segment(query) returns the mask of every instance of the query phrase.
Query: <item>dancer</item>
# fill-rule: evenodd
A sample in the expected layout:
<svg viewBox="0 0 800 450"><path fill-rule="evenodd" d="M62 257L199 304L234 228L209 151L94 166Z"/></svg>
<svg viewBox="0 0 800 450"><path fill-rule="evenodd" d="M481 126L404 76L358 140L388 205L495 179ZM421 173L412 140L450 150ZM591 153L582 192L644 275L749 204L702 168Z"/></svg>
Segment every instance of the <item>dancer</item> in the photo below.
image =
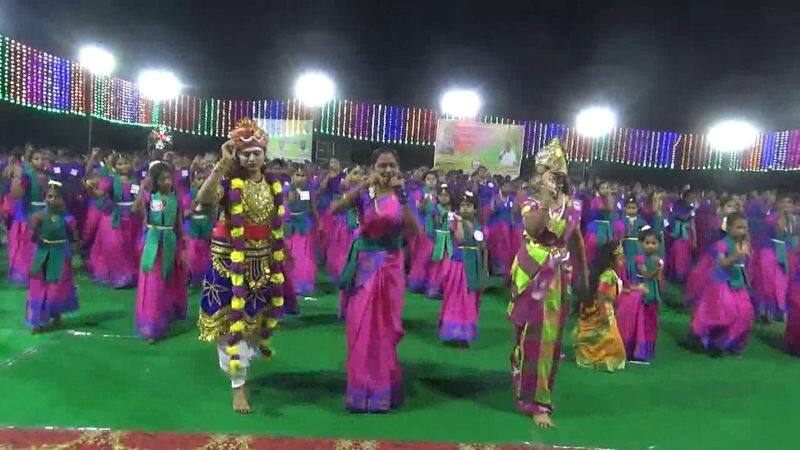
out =
<svg viewBox="0 0 800 450"><path fill-rule="evenodd" d="M598 196L591 200L589 207L589 224L587 225L584 239L586 247L586 258L590 265L593 262L597 253L597 249L614 240L613 222L617 219L618 215L615 210L615 198L613 194L613 190L609 182L605 181L601 181L598 187Z"/></svg>
<svg viewBox="0 0 800 450"><path fill-rule="evenodd" d="M270 357L269 340L282 314L284 277L282 265L286 257L283 241L282 220L285 211L282 200L282 185L275 177L265 172L267 134L251 119L243 118L229 134L229 140L222 146L221 158L198 192L198 203L206 205L219 204L222 210L220 218L212 234L211 263L204 280L200 315L198 323L201 339L216 343L220 368L229 376L233 392L233 410L240 413L250 413L250 406L245 386L247 373L252 358L260 353Z"/></svg>
<svg viewBox="0 0 800 450"><path fill-rule="evenodd" d="M133 174L132 161L128 155L116 154L111 157L111 166L115 169L107 176L102 178L99 185L99 190L104 198L103 203L104 208L103 215L99 220L95 240L90 253L90 257L92 261L93 277L96 283L114 288L123 288L135 285L139 267L139 255L137 246L140 236L141 222L131 211L135 197L139 192L140 186Z"/></svg>
<svg viewBox="0 0 800 450"><path fill-rule="evenodd" d="M615 238L622 243L625 256L625 260L626 274L628 279L633 279L637 274L635 257L640 254L642 250L639 241L639 232L641 228L647 225L644 219L639 216L639 208L637 200L633 195L627 198L624 208L624 217L614 223Z"/></svg>
<svg viewBox="0 0 800 450"><path fill-rule="evenodd" d="M308 188L307 184L308 174L304 166L298 165L293 168L292 182L286 195L287 211L291 216L284 226L284 233L287 248L291 256L291 261L288 265L287 270L288 278L292 280L295 294L300 295L308 295L316 289L316 263L313 238L316 224L318 220L314 198Z"/></svg>
<svg viewBox="0 0 800 450"><path fill-rule="evenodd" d="M45 207L44 197L48 187L49 176L46 169L49 164L48 153L41 149L29 148L25 162L14 164L12 168L12 178L10 188L11 199L15 206L12 223L8 235L9 283L20 286L28 286L29 273L35 245L33 240L29 223L31 215L42 211Z"/></svg>
<svg viewBox="0 0 800 450"><path fill-rule="evenodd" d="M342 299L345 311L347 354L347 379L346 408L354 412L380 412L398 407L403 402L402 375L397 356L397 346L403 337L402 312L405 287L403 252L401 248L403 232L412 236L417 230L417 220L407 203L407 195L398 176L398 157L395 150L383 147L373 151L373 172L367 181L356 186L332 205L333 213L342 212L354 204L358 211L360 224L341 278Z"/></svg>
<svg viewBox="0 0 800 450"><path fill-rule="evenodd" d="M201 168L192 173L190 190L182 197L181 208L185 217L183 234L186 240L185 249L189 285L193 287L201 287L203 279L210 257L210 246L211 236L214 225L213 214L209 205L201 205L197 200L198 193L209 174Z"/></svg>
<svg viewBox="0 0 800 450"><path fill-rule="evenodd" d="M429 221L434 226L429 235L434 245L431 257L428 286L426 296L435 299L442 298L444 274L448 272L454 250L451 231L454 215L452 211L451 200L452 196L448 184L444 183L437 188L437 198L436 210L426 214L426 225Z"/></svg>
<svg viewBox="0 0 800 450"><path fill-rule="evenodd" d="M792 273L791 266L795 263L792 248L792 242L797 236L797 226L795 222L794 211L795 207L793 197L789 194L783 193L779 196L776 209L768 213L759 220L761 226L752 232L754 240L753 260L748 274L752 276L752 293L757 315L764 321L783 321L785 312L790 280Z"/></svg>
<svg viewBox="0 0 800 450"><path fill-rule="evenodd" d="M34 334L47 328L60 326L62 314L79 310L76 286L73 280L71 264L72 256L70 241L79 244L79 234L75 218L66 212L61 182L50 181L44 198L45 206L44 210L38 211L31 216L32 234L35 244L30 273L25 322Z"/></svg>
<svg viewBox="0 0 800 450"><path fill-rule="evenodd" d="M627 278L627 270L619 270L620 276L623 282L623 290L616 302L616 322L626 350L627 359L632 362L649 362L655 358L655 348L658 324L658 305L661 301L661 283L663 279L663 260L660 253L660 242L658 233L651 227L646 225L641 231L638 238L643 252L635 256L636 273L634 278Z"/></svg>
<svg viewBox="0 0 800 450"><path fill-rule="evenodd" d="M136 328L138 333L152 344L163 337L168 333L171 322L186 319L187 297L187 279L185 258L182 252L182 227L180 219L182 215L177 195L173 189L173 169L168 163L155 161L150 164L148 176L134 206L134 211L143 216L146 229L142 245L140 269L138 274L135 316Z"/></svg>
<svg viewBox="0 0 800 450"><path fill-rule="evenodd" d="M439 322L438 337L443 340L456 342L462 347L469 348L469 343L477 338L477 329L480 301L480 294L485 276L486 256L484 245L486 237L481 226L477 221L476 212L480 211L476 194L466 190L459 206L460 216L456 217L451 230L454 248L447 271L443 276L443 300Z"/></svg>
<svg viewBox="0 0 800 450"><path fill-rule="evenodd" d="M502 182L499 192L492 200L492 208L488 223L488 229L487 246L491 264L491 273L495 275L502 275L506 280L510 275L510 269L516 249L514 245L515 241L514 234L518 230L514 215L514 209L515 205L511 182L507 180Z"/></svg>
<svg viewBox="0 0 800 450"><path fill-rule="evenodd" d="M579 231L581 204L568 198L567 169L566 155L557 137L536 153L536 170L542 173L541 186L532 199L523 203L521 211L525 225L525 243L519 250L512 268L512 299L509 308L510 321L515 325L516 343L511 355L511 364L517 408L532 416L535 424L541 427L554 427L550 416L553 410L552 392L561 352L561 340L564 322L568 311L566 288L569 284L572 270L567 245L571 244L577 256L581 277L581 288L588 293L586 261L582 237Z"/></svg>
<svg viewBox="0 0 800 450"><path fill-rule="evenodd" d="M614 311L614 302L623 290L622 279L617 275L616 268L625 266L625 256L622 246L612 241L599 248L597 258L590 273L590 288L595 294L595 298L580 302L579 319L577 331L576 361L579 366L601 371L614 372L625 368L626 356L625 347L617 327Z"/></svg>
<svg viewBox="0 0 800 450"><path fill-rule="evenodd" d="M671 239L668 251L667 267L670 278L674 283L686 283L691 269L693 251L696 247L697 239L694 221L695 211L691 202L692 194L688 189L683 192L681 199L673 205L670 221L671 233Z"/></svg>
<svg viewBox="0 0 800 450"><path fill-rule="evenodd" d="M426 292L428 286L430 271L429 271L432 252L434 246L430 236L434 227L432 212L436 209L436 188L438 181L436 173L428 171L424 176L424 185L421 193L422 197L417 207L418 219L421 226L414 240L413 250L411 252L411 267L408 276L408 287L411 292Z"/></svg>
<svg viewBox="0 0 800 450"><path fill-rule="evenodd" d="M750 245L748 241L748 223L746 217L740 213L733 213L727 217L728 235L713 246L716 261L714 273L699 297L697 305L692 314L691 327L692 334L699 338L706 350L715 354L725 352L737 355L746 347L748 340L754 313L748 292L745 274L745 262L750 254Z"/></svg>

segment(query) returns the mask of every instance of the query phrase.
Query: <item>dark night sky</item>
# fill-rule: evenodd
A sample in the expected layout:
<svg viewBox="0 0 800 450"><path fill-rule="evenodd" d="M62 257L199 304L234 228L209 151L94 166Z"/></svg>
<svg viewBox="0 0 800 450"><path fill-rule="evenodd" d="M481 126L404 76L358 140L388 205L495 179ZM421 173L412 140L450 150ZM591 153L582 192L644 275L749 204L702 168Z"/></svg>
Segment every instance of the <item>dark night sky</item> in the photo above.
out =
<svg viewBox="0 0 800 450"><path fill-rule="evenodd" d="M0 0L0 30L6 35L57 55L76 58L77 48L84 43L101 43L115 53L118 60L117 76L133 80L140 69L156 65L176 70L191 94L229 98L270 98L291 96L293 79L306 68L326 69L337 81L339 97L436 108L441 91L452 85L477 87L484 98L483 113L541 120L570 122L582 104L604 102L619 110L623 126L701 132L719 116L745 115L765 129L797 128L800 115L800 63L800 2L750 2L720 1L490 1L426 2L373 0L360 2L294 1L178 1Z"/></svg>

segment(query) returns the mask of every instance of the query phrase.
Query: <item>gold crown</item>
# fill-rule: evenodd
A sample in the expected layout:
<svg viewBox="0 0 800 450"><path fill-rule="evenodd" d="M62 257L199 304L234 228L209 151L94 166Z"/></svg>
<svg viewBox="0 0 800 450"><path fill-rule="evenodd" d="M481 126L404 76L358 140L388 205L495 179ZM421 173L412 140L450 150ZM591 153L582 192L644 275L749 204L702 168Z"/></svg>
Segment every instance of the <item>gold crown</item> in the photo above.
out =
<svg viewBox="0 0 800 450"><path fill-rule="evenodd" d="M538 151L535 156L535 165L543 167L550 171L558 174L567 175L567 170L568 162L559 137L555 137Z"/></svg>
<svg viewBox="0 0 800 450"><path fill-rule="evenodd" d="M618 246L614 249L613 253L615 256L619 256L624 254L624 252L622 244L621 243L617 245Z"/></svg>
<svg viewBox="0 0 800 450"><path fill-rule="evenodd" d="M229 139L233 140L237 149L241 150L250 147L260 147L266 150L268 141L266 133L256 122L249 118L245 117L240 120L232 130L228 134Z"/></svg>

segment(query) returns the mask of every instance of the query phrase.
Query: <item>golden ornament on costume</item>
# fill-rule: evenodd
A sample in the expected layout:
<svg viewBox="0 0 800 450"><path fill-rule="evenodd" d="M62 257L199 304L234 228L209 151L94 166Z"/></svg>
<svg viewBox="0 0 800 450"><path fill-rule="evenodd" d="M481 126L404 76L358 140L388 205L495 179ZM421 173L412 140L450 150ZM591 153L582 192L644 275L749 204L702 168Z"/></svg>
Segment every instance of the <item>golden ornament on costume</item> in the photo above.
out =
<svg viewBox="0 0 800 450"><path fill-rule="evenodd" d="M255 147L258 147L267 150L268 138L264 130L255 122L251 119L246 117L240 120L236 125L237 126L228 133L228 138L232 140L235 146L239 150Z"/></svg>
<svg viewBox="0 0 800 450"><path fill-rule="evenodd" d="M274 210L274 202L273 195L268 182L265 179L259 182L247 180L242 191L242 202L244 206L244 215L248 221L254 224L266 224Z"/></svg>

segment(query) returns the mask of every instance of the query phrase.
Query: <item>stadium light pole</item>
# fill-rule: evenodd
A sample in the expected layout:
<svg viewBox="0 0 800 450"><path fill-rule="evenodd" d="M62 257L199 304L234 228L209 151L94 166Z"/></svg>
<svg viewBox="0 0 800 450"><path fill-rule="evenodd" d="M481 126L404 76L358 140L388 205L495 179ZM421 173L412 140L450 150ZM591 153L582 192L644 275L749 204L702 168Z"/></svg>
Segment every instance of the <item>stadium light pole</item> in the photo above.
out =
<svg viewBox="0 0 800 450"><path fill-rule="evenodd" d="M79 63L87 73L87 77L89 81L86 85L87 110L88 126L88 150L91 154L92 144L93 112L93 91L96 76L108 76L114 71L116 64L114 56L109 52L100 47L93 45L88 45L80 49L79 54Z"/></svg>

